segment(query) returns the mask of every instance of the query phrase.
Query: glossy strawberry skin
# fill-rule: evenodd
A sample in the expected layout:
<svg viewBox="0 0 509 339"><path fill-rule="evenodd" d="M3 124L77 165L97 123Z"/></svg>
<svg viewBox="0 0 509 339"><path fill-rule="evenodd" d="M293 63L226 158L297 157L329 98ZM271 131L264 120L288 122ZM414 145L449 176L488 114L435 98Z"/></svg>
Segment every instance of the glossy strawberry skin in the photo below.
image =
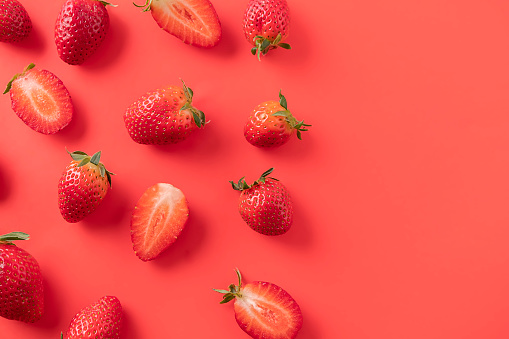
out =
<svg viewBox="0 0 509 339"><path fill-rule="evenodd" d="M0 42L18 42L27 38L32 29L32 22L26 10L18 0L0 0Z"/></svg>
<svg viewBox="0 0 509 339"><path fill-rule="evenodd" d="M104 296L96 302L86 307L76 314L72 320L66 333L65 339L82 339L86 338L95 339L119 339L120 337L122 322L122 309L119 299L113 296Z"/></svg>
<svg viewBox="0 0 509 339"><path fill-rule="evenodd" d="M280 111L284 111L284 109L278 102L271 100L258 105L254 110L244 128L244 136L248 142L257 147L277 147L287 143L290 138L295 131L285 120L285 117L281 116L274 116L273 114Z"/></svg>
<svg viewBox="0 0 509 339"><path fill-rule="evenodd" d="M38 321L42 317L44 310L43 281L39 265L33 256L23 249L12 244L4 243L0 243L0 316L8 319L31 323Z"/></svg>
<svg viewBox="0 0 509 339"><path fill-rule="evenodd" d="M240 296L235 299L234 306L235 318L240 328L253 338L264 339L292 339L296 337L303 324L303 317L299 306L295 300L282 288L270 282L264 282L257 281L246 284L240 288ZM252 320L254 316L256 320Z"/></svg>
<svg viewBox="0 0 509 339"><path fill-rule="evenodd" d="M28 126L39 133L46 134L54 134L67 126L72 119L74 112L74 108L71 97L67 89L61 80L55 75L49 71L36 68L31 68L21 74L12 81L10 90L11 106L16 115Z"/></svg>
<svg viewBox="0 0 509 339"><path fill-rule="evenodd" d="M261 234L274 236L286 233L291 227L293 220L293 206L291 198L285 186L280 182L271 178L266 178L264 183L260 183L242 191L239 200L239 211L243 219L252 229Z"/></svg>
<svg viewBox="0 0 509 339"><path fill-rule="evenodd" d="M124 115L124 122L127 130L131 138L136 142L142 144L157 145L174 144L184 140L195 131L199 129L194 120L193 115L189 109L180 110L187 101L184 90L177 86L170 86L168 87L148 92L129 106Z"/></svg>
<svg viewBox="0 0 509 339"><path fill-rule="evenodd" d="M98 0L66 0L61 9L55 25L55 42L59 57L65 62L72 65L80 65L88 59L91 55L95 53L104 40L109 28L109 16L105 5Z"/></svg>
<svg viewBox="0 0 509 339"><path fill-rule="evenodd" d="M286 0L250 0L244 15L244 33L246 38L251 44L255 45L254 42L256 36L259 35L273 41L280 32L282 36L281 42L288 37L289 31L289 24L290 18L288 5Z"/></svg>
<svg viewBox="0 0 509 339"><path fill-rule="evenodd" d="M110 185L106 176L102 177L100 171L97 167L90 163L78 168L79 161L73 161L65 168L58 185L59 207L61 214L66 221L70 223L75 223L80 221L93 212L99 206L109 190Z"/></svg>

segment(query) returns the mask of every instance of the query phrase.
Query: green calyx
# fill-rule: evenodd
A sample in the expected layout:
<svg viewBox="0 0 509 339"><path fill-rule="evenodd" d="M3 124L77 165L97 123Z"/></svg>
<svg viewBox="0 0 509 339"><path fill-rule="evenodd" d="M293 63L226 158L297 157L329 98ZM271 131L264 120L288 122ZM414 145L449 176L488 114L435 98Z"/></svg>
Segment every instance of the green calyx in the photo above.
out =
<svg viewBox="0 0 509 339"><path fill-rule="evenodd" d="M285 49L291 49L291 46L287 43L281 42L282 36L280 31L274 40L267 39L260 35L255 36L253 40L255 45L251 50L252 54L257 56L258 60L261 61L260 56L267 54L269 50L275 49L278 47Z"/></svg>
<svg viewBox="0 0 509 339"><path fill-rule="evenodd" d="M35 63L31 63L24 69L22 73L19 73L13 76L13 77L8 83L5 90L4 90L3 94L5 94L9 92L12 86L12 84L17 78L26 74L26 72L35 67Z"/></svg>
<svg viewBox="0 0 509 339"><path fill-rule="evenodd" d="M146 12L150 10L151 8L151 6L152 0L146 0L145 4L141 5L138 5L134 2L133 1L134 6L139 7L137 8L141 8L143 9L142 12Z"/></svg>
<svg viewBox="0 0 509 339"><path fill-rule="evenodd" d="M228 302L238 297L242 297L241 290L242 283L241 280L241 275L240 271L236 268L235 271L237 275L238 279L238 285L232 284L229 285L228 290L214 289L213 290L219 293L223 294L223 298L220 304L223 304Z"/></svg>
<svg viewBox="0 0 509 339"><path fill-rule="evenodd" d="M287 101L283 94L282 94L280 89L279 95L280 101L279 100L280 105L284 108L284 111L279 111L271 115L276 116L280 116L285 117L286 122L294 129L297 131L296 133L299 140L302 140L302 137L301 132L307 131L309 130L305 127L309 127L312 125L307 124L306 125L302 119L302 121L298 121L291 113L288 109Z"/></svg>
<svg viewBox="0 0 509 339"><path fill-rule="evenodd" d="M27 234L23 232L11 232L11 233L0 235L0 243L3 243L12 244L12 241L25 240L29 240L30 236Z"/></svg>
<svg viewBox="0 0 509 339"><path fill-rule="evenodd" d="M192 106L192 100L194 93L191 88L187 87L187 86L183 80L181 79L183 86L184 93L187 101L186 102L180 109L179 111L188 110L192 113L195 124L200 128L204 126L207 122L206 122L204 113L201 111Z"/></svg>
<svg viewBox="0 0 509 339"><path fill-rule="evenodd" d="M118 7L118 5L115 5L110 3L106 1L101 0L97 0L105 6Z"/></svg>
<svg viewBox="0 0 509 339"><path fill-rule="evenodd" d="M100 163L101 151L97 152L91 156L87 155L85 152L79 151L70 152L66 150L73 160L79 162L77 167L81 167L89 163L90 163L98 167L100 172L101 177L107 177L108 182L111 188L111 175L116 175L106 169L103 163Z"/></svg>
<svg viewBox="0 0 509 339"><path fill-rule="evenodd" d="M269 174L271 174L274 169L275 168L270 168L270 169L266 171L261 175L259 179L255 181L252 185L247 184L243 176L237 183L232 182L234 181L229 181L231 184L233 189L236 190L241 191L249 189L254 186L257 185L265 183L266 180ZM278 180L277 179L270 177L271 179L276 180Z"/></svg>

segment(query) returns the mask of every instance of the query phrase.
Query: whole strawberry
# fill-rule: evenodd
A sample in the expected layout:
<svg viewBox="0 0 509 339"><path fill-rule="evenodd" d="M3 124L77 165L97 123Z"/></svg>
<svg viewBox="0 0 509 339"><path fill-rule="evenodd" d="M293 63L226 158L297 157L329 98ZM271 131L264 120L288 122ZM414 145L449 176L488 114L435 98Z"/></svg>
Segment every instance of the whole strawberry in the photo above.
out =
<svg viewBox="0 0 509 339"><path fill-rule="evenodd" d="M56 22L55 29L55 41L59 57L65 62L72 65L80 65L92 55L99 47L103 41L109 28L109 16L106 7L108 5L115 6L105 1L99 0L66 0L62 7Z"/></svg>
<svg viewBox="0 0 509 339"><path fill-rule="evenodd" d="M303 324L303 317L299 306L295 300L282 288L272 283L257 281L243 285L240 271L236 269L238 280L238 285L230 284L228 290L214 289L215 291L223 294L223 300L219 303L224 304L234 299L234 306L235 318L240 328L253 338L258 339L292 339L296 337Z"/></svg>
<svg viewBox="0 0 509 339"><path fill-rule="evenodd" d="M91 157L85 153L80 151L69 153L73 160L68 165L62 175L58 185L59 209L63 217L67 222L74 223L80 221L93 212L100 204L106 195L111 185L111 176L113 173L109 172L100 161L101 152L97 152Z"/></svg>
<svg viewBox="0 0 509 339"><path fill-rule="evenodd" d="M307 131L306 127L312 126L301 121L298 121L291 113L288 109L286 98L282 95L280 90L279 95L280 101L278 102L271 100L262 103L255 108L244 128L244 135L247 141L253 145L259 147L276 147L285 144L296 131L298 139L301 139L301 132Z"/></svg>
<svg viewBox="0 0 509 339"><path fill-rule="evenodd" d="M119 299L113 296L104 296L96 302L80 310L72 319L65 336L66 339L82 339L86 338L103 339L119 339L122 325L122 309Z"/></svg>
<svg viewBox="0 0 509 339"><path fill-rule="evenodd" d="M124 120L126 128L129 134L134 141L141 144L156 144L160 145L177 143L184 140L195 131L203 127L206 123L204 113L192 106L193 91L183 83L183 89L177 86L173 86L148 92L129 106L124 115Z"/></svg>
<svg viewBox="0 0 509 339"><path fill-rule="evenodd" d="M239 202L239 211L244 221L254 230L259 233L266 235L280 235L286 233L291 227L293 220L293 205L289 194L285 186L276 179L267 177L273 171L273 167L262 174L260 178L251 185L247 184L243 177L236 183L230 181L234 189L241 191Z"/></svg>
<svg viewBox="0 0 509 339"><path fill-rule="evenodd" d="M52 134L56 133L68 125L72 119L74 108L69 92L61 80L55 75L49 71L35 68L35 64L31 63L25 68L23 72L15 75L13 77L7 85L3 94L10 93L11 103L11 107L18 117L28 126L39 133L46 134Z"/></svg>
<svg viewBox="0 0 509 339"><path fill-rule="evenodd" d="M43 283L39 265L33 256L21 248L13 244L12 241L29 239L29 235L21 232L14 232L0 236L0 316L8 319L31 323L38 321L42 317L44 310Z"/></svg>
<svg viewBox="0 0 509 339"><path fill-rule="evenodd" d="M0 0L0 42L18 42L26 38L32 30L32 23L26 10L18 0Z"/></svg>
<svg viewBox="0 0 509 339"><path fill-rule="evenodd" d="M290 19L288 5L286 0L250 0L245 11L243 28L246 39L254 46L251 50L252 54L257 56L260 61L260 55L266 55L269 51L278 47L286 49L291 49L290 45L284 42L289 34L289 23Z"/></svg>

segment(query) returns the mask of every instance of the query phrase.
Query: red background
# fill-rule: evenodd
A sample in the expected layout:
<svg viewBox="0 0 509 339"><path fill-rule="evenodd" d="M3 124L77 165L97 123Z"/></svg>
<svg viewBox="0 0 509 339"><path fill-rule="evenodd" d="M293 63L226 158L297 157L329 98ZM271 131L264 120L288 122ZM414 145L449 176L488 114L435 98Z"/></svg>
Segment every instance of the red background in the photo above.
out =
<svg viewBox="0 0 509 339"><path fill-rule="evenodd" d="M20 245L37 258L45 278L46 315L36 325L0 319L2 338L57 338L78 310L105 295L116 295L124 306L124 338L247 338L235 323L232 305L218 305L221 298L212 288L224 288L235 281L234 267L239 267L247 281L270 281L284 287L302 307L304 322L299 338L455 339L502 338L509 337L509 246L509 175L509 100L509 2L500 0L357 1L289 0L292 16L290 37L291 51L274 51L260 63L251 55L241 29L246 1L217 0L213 2L223 25L223 40L210 51L188 46L159 29L149 13L142 13L128 1L117 1L119 8L109 8L111 28L100 50L81 66L69 66L58 59L52 31L62 1L22 0L35 26L29 39L21 43L0 45L0 79L5 83L31 62L58 75L70 91L77 111L71 124L57 135L45 136L31 130L12 112L8 95L0 97L0 208L2 233L21 229L33 237ZM195 91L195 106L204 111L211 123L181 144L164 147L138 145L129 138L122 121L126 107L148 90L179 83L181 77ZM141 262L133 253L129 231L130 212L145 189L158 182L170 182L186 194L191 210L188 225L176 243L154 262ZM290 191L295 205L295 222L288 234L275 238L258 235L244 224L237 211L238 195L227 182L245 175L251 182L270 166ZM70 158L64 148L92 153L102 149L104 164L114 173L113 188L97 212L79 224L67 224L58 213L57 183ZM313 125L303 138L273 150L259 150L246 143L242 128L251 110L262 101L276 99L281 88L295 116Z"/></svg>

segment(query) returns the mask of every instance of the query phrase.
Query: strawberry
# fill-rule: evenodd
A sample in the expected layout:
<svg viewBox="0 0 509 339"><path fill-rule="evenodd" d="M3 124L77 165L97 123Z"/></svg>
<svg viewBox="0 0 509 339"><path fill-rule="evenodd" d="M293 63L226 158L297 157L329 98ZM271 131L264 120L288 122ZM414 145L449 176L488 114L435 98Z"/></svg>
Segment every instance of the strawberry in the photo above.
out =
<svg viewBox="0 0 509 339"><path fill-rule="evenodd" d="M101 151L97 152L91 157L85 153L80 151L76 151L71 153L68 152L73 159L62 174L58 187L59 206L60 212L65 220L70 223L74 223L80 221L93 212L100 204L106 195L111 185L111 176L113 173L109 172L100 161Z"/></svg>
<svg viewBox="0 0 509 339"><path fill-rule="evenodd" d="M28 240L30 235L20 232L14 232L0 236L0 316L8 319L31 323L41 320L44 310L43 282L39 265L33 256L21 248L18 247L10 241L23 240Z"/></svg>
<svg viewBox="0 0 509 339"><path fill-rule="evenodd" d="M119 299L113 296L104 296L96 302L80 310L72 319L65 336L66 339L82 339L86 338L103 339L119 339L122 325L122 309Z"/></svg>
<svg viewBox="0 0 509 339"><path fill-rule="evenodd" d="M117 6L101 0L66 0L61 9L55 25L55 42L59 56L64 62L73 65L80 65L92 55L99 47L105 38L109 27L109 16L106 8L107 4L114 7Z"/></svg>
<svg viewBox="0 0 509 339"><path fill-rule="evenodd" d="M215 291L223 294L223 300L219 303L224 304L234 299L234 310L236 320L241 329L253 338L262 339L291 339L296 337L302 326L303 320L302 314L299 306L295 300L282 288L272 283L257 281L243 285L240 271L236 269L238 280L238 285L230 284L228 290L213 289Z"/></svg>
<svg viewBox="0 0 509 339"><path fill-rule="evenodd" d="M284 42L289 34L289 23L290 19L288 5L286 0L250 0L244 14L244 19L243 28L246 39L254 46L251 50L252 54L257 56L260 61L260 55L266 55L268 51L280 47L286 49L291 49L290 45Z"/></svg>
<svg viewBox="0 0 509 339"><path fill-rule="evenodd" d="M177 238L182 231L188 218L189 212L187 201L182 191L170 184L163 183L159 183L152 186L146 190L137 203L133 212L131 222L131 237L133 244L133 248L137 256L143 261L153 260L168 247L175 242Z"/></svg>
<svg viewBox="0 0 509 339"><path fill-rule="evenodd" d="M208 48L213 47L219 43L222 34L221 29L221 25L217 14L212 4L209 0L146 0L145 4L136 6L143 9L143 13L150 10L154 19L161 28L167 32L173 35L187 44L195 46Z"/></svg>
<svg viewBox="0 0 509 339"><path fill-rule="evenodd" d="M33 63L26 67L23 72L14 76L7 85L3 94L10 92L11 106L14 111L25 124L37 132L44 134L54 134L68 125L72 118L74 110L71 98L67 89L61 80L52 73L46 70L36 69Z"/></svg>
<svg viewBox="0 0 509 339"><path fill-rule="evenodd" d="M184 140L194 131L204 126L206 122L204 113L192 106L193 91L183 83L183 89L177 86L173 86L148 92L128 107L124 115L124 119L125 125L129 134L134 141L141 144L173 144Z"/></svg>
<svg viewBox="0 0 509 339"><path fill-rule="evenodd" d="M0 0L0 42L19 42L26 38L32 30L32 22L26 10L18 0Z"/></svg>
<svg viewBox="0 0 509 339"><path fill-rule="evenodd" d="M259 147L276 147L286 143L295 131L299 140L301 137L301 131L307 131L306 127L312 126L297 120L288 109L286 98L282 95L280 90L279 95L280 101L278 102L272 100L264 102L257 106L252 114L249 118L244 128L244 135L247 141L253 145Z"/></svg>
<svg viewBox="0 0 509 339"><path fill-rule="evenodd" d="M293 205L289 194L285 186L276 179L267 177L273 171L273 167L262 174L260 178L251 185L247 184L243 177L236 183L230 181L234 189L241 191L239 202L239 211L244 221L254 230L259 233L266 235L280 235L286 233L291 227L293 220Z"/></svg>

